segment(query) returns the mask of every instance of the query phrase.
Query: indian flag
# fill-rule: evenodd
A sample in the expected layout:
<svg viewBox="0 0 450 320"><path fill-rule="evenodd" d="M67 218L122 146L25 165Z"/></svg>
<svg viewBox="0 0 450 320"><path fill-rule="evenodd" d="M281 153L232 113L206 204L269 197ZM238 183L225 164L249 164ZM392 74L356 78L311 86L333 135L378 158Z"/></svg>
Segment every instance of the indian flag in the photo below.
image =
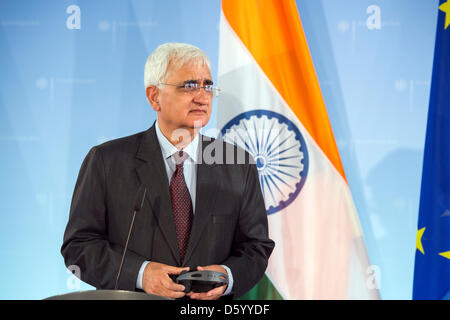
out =
<svg viewBox="0 0 450 320"><path fill-rule="evenodd" d="M357 213L345 175L333 134L295 2L288 0L222 0L220 28L219 69L219 85L223 91L218 103L217 119L222 139L238 145L252 154L256 162L269 221L269 232L276 245L269 262L265 277L245 298L271 299L377 299L379 295L374 277L374 269L370 266Z"/></svg>

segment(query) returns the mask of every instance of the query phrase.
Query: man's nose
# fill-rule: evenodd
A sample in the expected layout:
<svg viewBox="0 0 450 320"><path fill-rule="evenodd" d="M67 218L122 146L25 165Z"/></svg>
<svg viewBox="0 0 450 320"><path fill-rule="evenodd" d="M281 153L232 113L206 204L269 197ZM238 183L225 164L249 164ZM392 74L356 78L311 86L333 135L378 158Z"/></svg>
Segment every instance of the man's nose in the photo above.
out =
<svg viewBox="0 0 450 320"><path fill-rule="evenodd" d="M199 103L206 104L208 104L211 100L212 97L210 93L206 92L206 91L204 87L202 87L195 93L194 98L194 100Z"/></svg>

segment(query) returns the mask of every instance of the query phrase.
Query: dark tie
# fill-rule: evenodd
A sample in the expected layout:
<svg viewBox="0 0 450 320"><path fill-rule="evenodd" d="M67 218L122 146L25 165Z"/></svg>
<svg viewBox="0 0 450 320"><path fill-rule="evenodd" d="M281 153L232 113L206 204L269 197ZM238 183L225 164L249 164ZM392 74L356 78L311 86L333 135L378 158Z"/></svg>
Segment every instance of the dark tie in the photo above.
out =
<svg viewBox="0 0 450 320"><path fill-rule="evenodd" d="M169 189L171 198L178 245L180 252L181 261L183 264L184 256L185 256L188 244L193 217L193 211L191 198L185 180L183 172L183 163L187 156L182 150L173 155L176 162L176 169L170 180L170 185Z"/></svg>

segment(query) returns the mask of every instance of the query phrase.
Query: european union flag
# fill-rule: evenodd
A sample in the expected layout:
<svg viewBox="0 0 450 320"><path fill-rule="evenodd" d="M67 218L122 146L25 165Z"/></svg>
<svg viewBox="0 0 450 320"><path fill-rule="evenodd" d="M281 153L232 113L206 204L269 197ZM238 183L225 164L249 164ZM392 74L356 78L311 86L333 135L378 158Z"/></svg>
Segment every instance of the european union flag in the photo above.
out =
<svg viewBox="0 0 450 320"><path fill-rule="evenodd" d="M416 241L416 248L413 295L413 299L450 299L450 0L440 0L431 89L424 156L419 213L418 230Z"/></svg>

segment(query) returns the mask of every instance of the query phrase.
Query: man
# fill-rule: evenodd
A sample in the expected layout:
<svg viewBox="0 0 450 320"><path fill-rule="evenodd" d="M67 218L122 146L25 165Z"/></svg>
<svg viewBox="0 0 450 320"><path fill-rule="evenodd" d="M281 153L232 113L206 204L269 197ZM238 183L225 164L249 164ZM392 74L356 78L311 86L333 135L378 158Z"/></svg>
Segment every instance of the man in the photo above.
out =
<svg viewBox="0 0 450 320"><path fill-rule="evenodd" d="M146 185L148 192L142 208L137 214L118 285L119 289L132 290L141 289L148 293L172 298L217 299L223 296L239 297L254 286L264 273L274 244L268 237L267 219L256 167L246 152L246 163L223 164L224 158L237 160L236 155L244 151L219 140L211 140L198 133L199 129L208 123L214 94L218 94L218 88L213 86L208 57L200 49L186 44L168 43L160 46L149 56L145 68L145 84L148 101L157 114L157 121L146 131L127 137L107 142L91 149L83 162L75 188L61 252L67 265L78 265L82 280L98 288L114 288L124 246L130 225L132 206L139 186ZM184 292L184 286L175 283L172 278L190 267L223 272L229 277L229 284L204 293Z"/></svg>

